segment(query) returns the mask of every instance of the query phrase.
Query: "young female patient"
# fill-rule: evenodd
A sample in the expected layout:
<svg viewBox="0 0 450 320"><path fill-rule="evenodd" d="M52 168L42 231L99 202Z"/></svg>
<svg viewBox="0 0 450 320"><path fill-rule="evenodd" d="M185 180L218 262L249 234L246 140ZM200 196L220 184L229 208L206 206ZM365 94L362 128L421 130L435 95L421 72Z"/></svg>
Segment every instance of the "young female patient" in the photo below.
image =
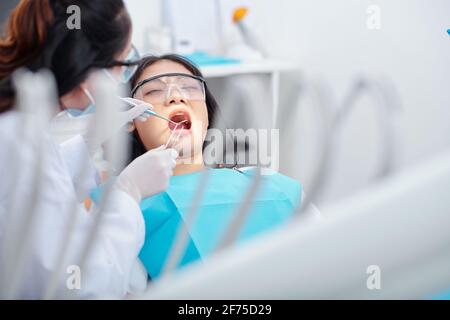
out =
<svg viewBox="0 0 450 320"><path fill-rule="evenodd" d="M143 200L141 207L146 222L146 238L140 257L150 276L154 278L160 274L173 244L180 222L184 223L203 173L208 170L206 186L195 220L189 231L191 239L179 265L184 265L212 253L228 227L236 211L252 183L256 169L241 172L233 169L213 169L206 166L203 160L203 147L208 128L214 117L218 107L200 72L192 63L177 55L168 55L160 57L148 57L143 59L131 83L133 89L131 96L136 99L144 100L153 106L155 112L173 121L173 124L156 117L151 117L145 122L134 122L132 160L147 151L168 144L179 151L180 155L172 178L166 191ZM272 175L262 175L262 183L253 201L252 206L238 237L238 242L285 222L299 205L302 190L299 183L274 171Z"/></svg>

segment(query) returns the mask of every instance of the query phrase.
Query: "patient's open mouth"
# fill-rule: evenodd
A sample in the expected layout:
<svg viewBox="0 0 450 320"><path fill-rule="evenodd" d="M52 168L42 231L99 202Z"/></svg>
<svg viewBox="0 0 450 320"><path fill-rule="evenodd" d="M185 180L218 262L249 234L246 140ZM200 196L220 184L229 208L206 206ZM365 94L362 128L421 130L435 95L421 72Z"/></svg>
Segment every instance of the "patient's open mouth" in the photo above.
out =
<svg viewBox="0 0 450 320"><path fill-rule="evenodd" d="M169 119L174 122L169 122L169 129L173 131L174 130L184 129L185 130L190 130L191 128L191 121L190 116L187 112L183 111L176 111L169 116ZM177 125L173 123L177 123L179 125Z"/></svg>

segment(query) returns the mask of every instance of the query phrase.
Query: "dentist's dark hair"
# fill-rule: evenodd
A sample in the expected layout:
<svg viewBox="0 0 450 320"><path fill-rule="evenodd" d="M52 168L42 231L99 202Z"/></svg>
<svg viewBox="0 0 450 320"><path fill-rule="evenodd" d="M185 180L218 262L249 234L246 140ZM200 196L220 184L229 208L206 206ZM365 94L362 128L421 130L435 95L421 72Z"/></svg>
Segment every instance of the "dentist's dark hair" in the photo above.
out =
<svg viewBox="0 0 450 320"><path fill-rule="evenodd" d="M122 0L22 0L10 15L6 27L6 34L0 38L0 113L12 109L15 101L15 93L12 83L11 76L18 68L25 68L31 71L36 71L43 68L51 70L56 79L58 91L60 97L74 89L87 78L90 71L96 68L109 68L114 66L126 64L115 59L126 47L132 28L131 20ZM80 10L80 29L69 28L67 24L68 20L71 16L70 6L77 6Z"/></svg>
<svg viewBox="0 0 450 320"><path fill-rule="evenodd" d="M179 64L185 67L193 75L198 76L203 78L203 75L199 69L194 63L180 55L174 54L167 54L160 56L149 56L142 58L135 73L130 81L130 85L132 89L137 85L142 75L147 68L156 63L163 60L168 60ZM207 109L209 124L213 123L215 119L216 113L218 110L218 103L205 82L205 100ZM134 130L132 134L131 145L131 150L130 161L131 161L143 154L147 151L136 130Z"/></svg>

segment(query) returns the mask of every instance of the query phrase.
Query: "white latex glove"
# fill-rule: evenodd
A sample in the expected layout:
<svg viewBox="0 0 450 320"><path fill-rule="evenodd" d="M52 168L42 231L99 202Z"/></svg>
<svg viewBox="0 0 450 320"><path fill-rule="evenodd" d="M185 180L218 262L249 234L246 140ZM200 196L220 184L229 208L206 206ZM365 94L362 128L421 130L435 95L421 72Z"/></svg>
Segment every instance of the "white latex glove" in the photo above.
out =
<svg viewBox="0 0 450 320"><path fill-rule="evenodd" d="M168 187L170 177L173 175L173 169L176 164L176 159L178 156L178 152L173 149L167 149L163 146L149 151L136 159L124 169L115 182L114 187L127 193L139 203L144 198L154 195L163 191Z"/></svg>
<svg viewBox="0 0 450 320"><path fill-rule="evenodd" d="M100 147L121 130L134 120L142 121L146 121L150 115L144 112L149 109L153 109L151 105L142 103L133 107L126 111L121 111L118 116L116 120L107 124L110 126L109 130L102 130L99 134L95 141L91 141L87 138L88 145L90 150L92 154L97 151Z"/></svg>
<svg viewBox="0 0 450 320"><path fill-rule="evenodd" d="M144 103L137 105L126 111L121 112L121 122L122 126L126 125L128 123L134 121L132 120L146 121L150 115L144 112L148 109L154 109L151 105Z"/></svg>
<svg viewBox="0 0 450 320"><path fill-rule="evenodd" d="M127 111L130 111L138 107L146 106L147 108L148 109L153 110L153 106L151 104L147 103L144 101L132 98L126 97L121 97L120 99L125 102L129 104L135 106L131 109ZM132 120L137 120L145 122L151 115L150 115L146 113L142 113L138 117L134 116ZM134 115L132 112L131 115ZM143 112L145 111L144 109Z"/></svg>

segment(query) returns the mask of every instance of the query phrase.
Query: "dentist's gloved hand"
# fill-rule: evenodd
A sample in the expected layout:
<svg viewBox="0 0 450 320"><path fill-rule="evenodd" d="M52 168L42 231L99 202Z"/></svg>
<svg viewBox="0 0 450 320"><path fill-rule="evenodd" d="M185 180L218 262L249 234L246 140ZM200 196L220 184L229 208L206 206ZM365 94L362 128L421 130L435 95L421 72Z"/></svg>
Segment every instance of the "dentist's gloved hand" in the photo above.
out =
<svg viewBox="0 0 450 320"><path fill-rule="evenodd" d="M142 121L146 121L150 115L144 112L150 109L154 109L151 105L146 103L142 103L135 106L126 111L119 112L115 121L109 122L109 129L98 132L98 136L95 137L95 140L88 135L87 134L86 139L91 155L95 154L100 148L104 144L122 129L126 129L126 126L134 120Z"/></svg>
<svg viewBox="0 0 450 320"><path fill-rule="evenodd" d="M145 122L150 116L150 115L144 112L148 109L153 109L153 107L149 104L144 103L137 105L126 111L121 112L120 116L121 122L119 123L123 126L130 122L134 121L132 120L137 120Z"/></svg>
<svg viewBox="0 0 450 320"><path fill-rule="evenodd" d="M135 106L129 110L125 112L123 112L123 115L129 115L129 116L125 118L131 119L127 121L130 122L133 120L137 120L145 122L151 115L144 113L147 109L153 110L153 106L150 104L144 101L132 98L126 97L122 97L121 100Z"/></svg>
<svg viewBox="0 0 450 320"><path fill-rule="evenodd" d="M126 192L139 203L144 198L154 195L163 191L168 187L170 177L173 175L173 169L176 164L176 160L178 156L178 152L173 149L167 149L163 146L149 151L136 159L124 169L117 179L114 185L114 188Z"/></svg>

